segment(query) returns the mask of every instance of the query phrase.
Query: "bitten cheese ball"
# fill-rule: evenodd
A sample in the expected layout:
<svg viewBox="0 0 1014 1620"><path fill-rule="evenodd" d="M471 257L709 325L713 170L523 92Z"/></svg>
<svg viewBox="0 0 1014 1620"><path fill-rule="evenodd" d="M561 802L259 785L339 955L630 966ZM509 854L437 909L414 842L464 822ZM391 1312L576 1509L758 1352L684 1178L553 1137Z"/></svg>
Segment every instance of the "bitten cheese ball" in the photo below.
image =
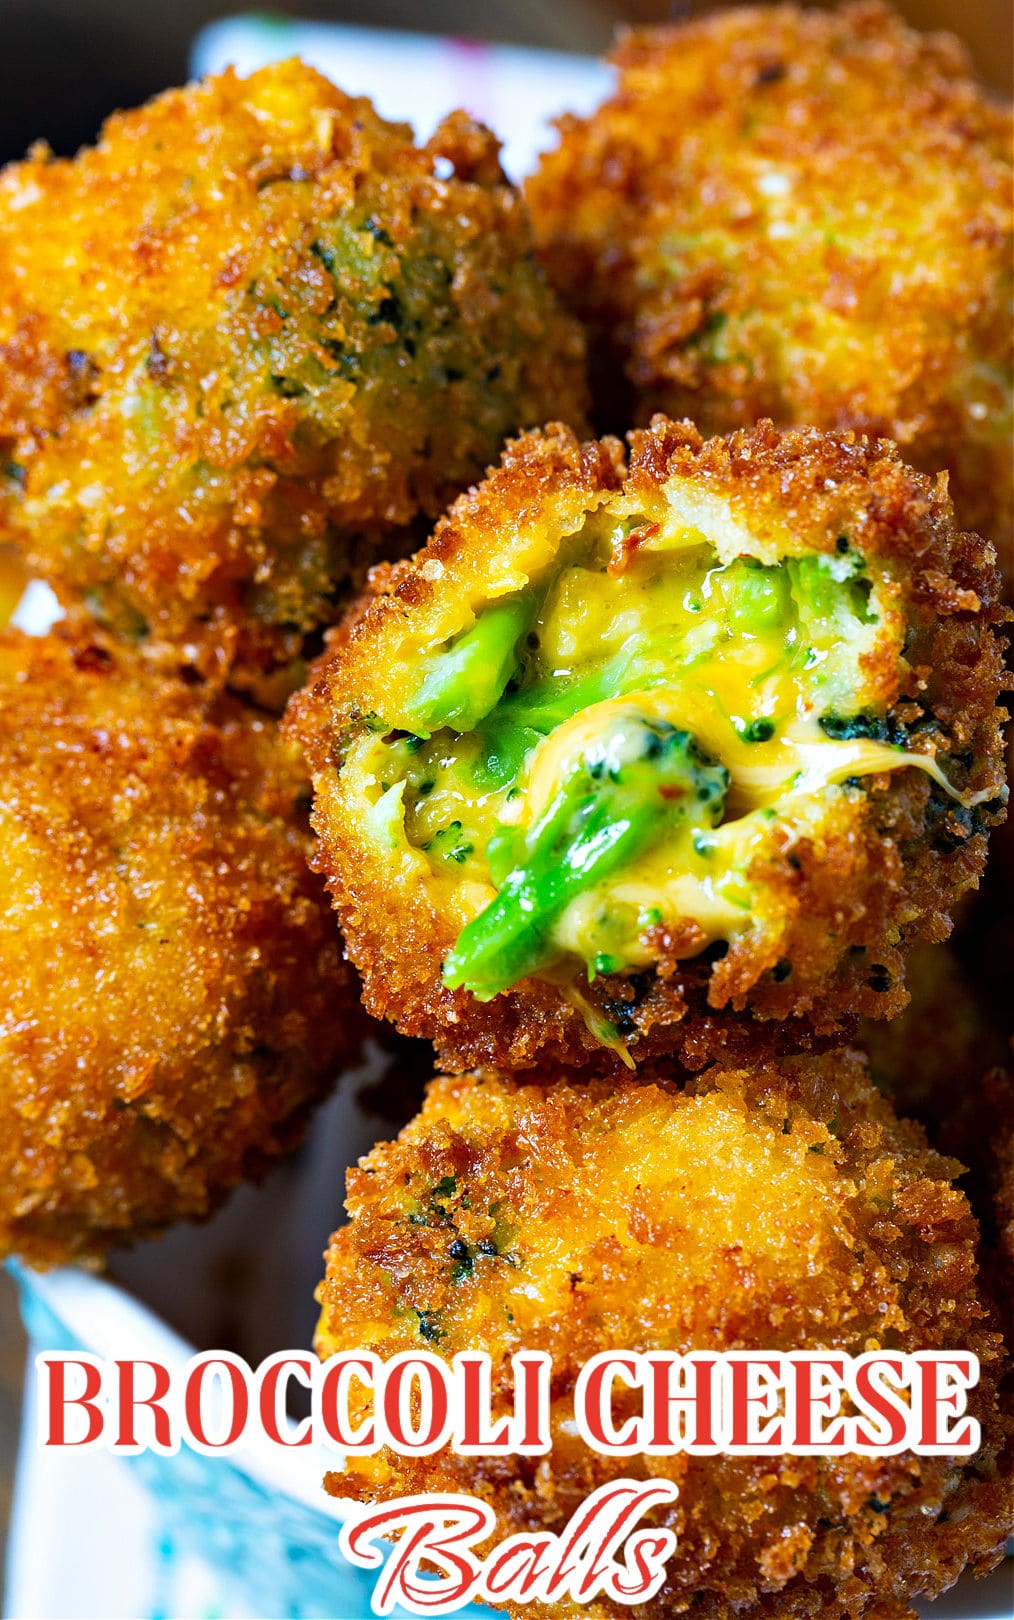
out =
<svg viewBox="0 0 1014 1620"><path fill-rule="evenodd" d="M303 633L333 617L335 601L371 560L407 550L406 528L421 515L433 517L497 455L504 436L557 414L578 424L584 400L582 339L546 287L521 199L501 174L494 137L459 114L449 117L425 147L414 146L409 126L388 122L296 60L241 78L230 71L109 119L97 146L66 162L41 148L0 176L0 535L15 538L65 600L83 599L116 632L170 645L209 672L235 666L247 680L298 653Z"/></svg>
<svg viewBox="0 0 1014 1620"><path fill-rule="evenodd" d="M292 751L280 742L276 724L222 700L211 712L191 685L155 676L133 653L80 626L34 640L8 629L0 640L0 1254L17 1253L40 1265L99 1253L110 1244L149 1234L177 1217L207 1215L226 1191L296 1144L310 1107L358 1052L364 1021L327 900L306 866L305 785Z"/></svg>
<svg viewBox="0 0 1014 1620"><path fill-rule="evenodd" d="M1012 522L1011 113L975 84L965 50L949 35L916 35L883 5L860 4L833 11L786 6L733 9L680 27L636 31L624 37L615 54L618 88L590 118L565 118L559 147L544 157L526 192L544 259L556 284L591 328L602 427L657 410L692 418L707 432L726 432L767 415L782 423L852 429L896 439L908 462L932 474L946 467L960 523L996 542L1014 581ZM615 380L627 377L627 401Z"/></svg>
<svg viewBox="0 0 1014 1620"><path fill-rule="evenodd" d="M915 1596L936 1596L967 1566L983 1571L999 1561L1013 1520L1010 1456L995 1390L1006 1363L1002 1342L977 1289L975 1221L950 1179L958 1167L929 1151L918 1127L901 1122L870 1086L858 1055L840 1052L748 1070L712 1069L683 1089L664 1076L577 1085L555 1077L521 1082L489 1072L434 1082L422 1112L393 1143L380 1145L348 1174L349 1223L332 1238L320 1297L319 1354L368 1349L384 1358L422 1348L450 1361L459 1350L488 1352L494 1423L510 1408L513 1352L546 1351L552 1359L551 1451L538 1457L461 1456L448 1448L428 1456L358 1455L325 1482L333 1495L371 1500L429 1491L476 1494L496 1510L499 1536L562 1528L591 1491L611 1479L663 1477L679 1485L680 1498L658 1518L678 1535L661 1592L635 1612L645 1620L671 1616L902 1620ZM981 1379L968 1408L982 1424L983 1446L973 1457L601 1455L584 1446L572 1418L578 1370L600 1351L833 1349L856 1355L887 1346L902 1350L958 1349L980 1355ZM642 1392L618 1384L613 1409L616 1427L641 1410ZM550 1611L606 1620L616 1609L595 1603ZM356 1422L366 1415L366 1387L356 1385Z"/></svg>
<svg viewBox="0 0 1014 1620"><path fill-rule="evenodd" d="M988 547L957 529L945 487L904 466L892 445L844 435L760 427L713 440L662 418L631 436L629 462L617 440L583 444L560 426L516 440L489 479L458 502L417 557L378 574L291 712L313 772L319 853L371 1011L437 1043L444 1065L620 1064L668 1050L696 1068L725 1041L779 1036L776 1023L829 1035L858 1013L887 1018L905 1006L904 952L913 939L946 937L952 905L983 870L988 826L1002 819L1006 797L997 698L1002 673Z"/></svg>

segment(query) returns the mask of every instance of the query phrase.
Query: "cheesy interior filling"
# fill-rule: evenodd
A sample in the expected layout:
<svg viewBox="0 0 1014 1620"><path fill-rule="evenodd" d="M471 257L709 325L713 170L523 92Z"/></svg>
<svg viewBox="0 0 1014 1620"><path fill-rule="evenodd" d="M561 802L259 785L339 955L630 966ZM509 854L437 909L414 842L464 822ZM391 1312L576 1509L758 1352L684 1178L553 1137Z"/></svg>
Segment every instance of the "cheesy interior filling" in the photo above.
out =
<svg viewBox="0 0 1014 1620"><path fill-rule="evenodd" d="M448 640L420 648L408 691L350 747L343 775L357 784L370 833L381 847L411 854L437 905L460 929L443 969L445 982L487 1000L530 974L550 977L578 996L578 978L635 971L657 960L662 939L668 952L688 956L763 923L778 897L763 884L764 859L802 836L818 837L831 802L863 794L863 779L915 765L953 793L932 752L932 729L923 728L918 753L875 693L874 668L903 668L904 621L888 566L863 556L843 534L833 553L780 554L737 530L730 515L684 508L658 523L625 509L620 497L587 519L520 588L472 605L468 621Z"/></svg>

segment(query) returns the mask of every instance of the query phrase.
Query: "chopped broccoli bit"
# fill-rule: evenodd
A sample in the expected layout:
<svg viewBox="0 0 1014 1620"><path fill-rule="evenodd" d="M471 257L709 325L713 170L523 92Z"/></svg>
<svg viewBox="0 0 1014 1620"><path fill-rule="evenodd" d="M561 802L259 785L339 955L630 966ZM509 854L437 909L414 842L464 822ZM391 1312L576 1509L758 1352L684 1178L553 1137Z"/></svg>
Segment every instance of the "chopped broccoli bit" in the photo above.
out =
<svg viewBox="0 0 1014 1620"><path fill-rule="evenodd" d="M422 849L439 858L461 864L473 853L473 843L461 839L462 823L456 819L440 830L430 839L421 846Z"/></svg>
<svg viewBox="0 0 1014 1620"><path fill-rule="evenodd" d="M858 739L868 739L897 746L907 746L908 736L904 727L891 716L873 716L863 713L845 717L831 713L821 716L818 723L827 737L835 741L850 741Z"/></svg>
<svg viewBox="0 0 1014 1620"><path fill-rule="evenodd" d="M420 1336L429 1342L436 1342L445 1336L439 1324L439 1312L416 1309L416 1313L418 1317Z"/></svg>
<svg viewBox="0 0 1014 1620"><path fill-rule="evenodd" d="M449 1256L453 1263L451 1273L451 1280L455 1282L471 1277L474 1272L474 1252L462 1238L456 1238L450 1245L448 1249Z"/></svg>
<svg viewBox="0 0 1014 1620"><path fill-rule="evenodd" d="M848 553L840 555L820 554L788 559L786 565L800 621L808 640L820 645L829 645L848 637L850 620L865 624L876 622L876 616L870 609L871 582L864 576L864 561L859 554Z"/></svg>
<svg viewBox="0 0 1014 1620"><path fill-rule="evenodd" d="M570 901L627 863L686 818L714 827L720 818L729 784L728 772L703 757L689 733L634 711L618 717L571 763L546 810L524 834L514 834L514 863L503 878L497 898L465 928L444 965L444 981L450 988L464 987L485 1001L554 960L553 927ZM505 835L497 864L502 871L510 835Z"/></svg>
<svg viewBox="0 0 1014 1620"><path fill-rule="evenodd" d="M785 626L788 621L789 588L785 570L780 566L765 566L750 558L742 558L724 570L723 585L730 625L736 631L759 634Z"/></svg>
<svg viewBox="0 0 1014 1620"><path fill-rule="evenodd" d="M763 717L738 725L736 729L741 740L746 743L761 743L769 741L775 734L775 724L771 719Z"/></svg>

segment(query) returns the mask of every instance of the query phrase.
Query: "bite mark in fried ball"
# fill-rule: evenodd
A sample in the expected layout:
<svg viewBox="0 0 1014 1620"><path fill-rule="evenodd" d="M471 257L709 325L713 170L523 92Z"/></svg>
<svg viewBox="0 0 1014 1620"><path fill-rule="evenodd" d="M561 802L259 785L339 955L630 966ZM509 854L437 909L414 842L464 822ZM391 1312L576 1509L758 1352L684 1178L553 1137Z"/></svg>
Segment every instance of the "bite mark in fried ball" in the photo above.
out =
<svg viewBox="0 0 1014 1620"><path fill-rule="evenodd" d="M953 904L983 870L987 827L1002 819L1006 797L997 702L1002 666L990 548L957 530L944 486L906 468L890 443L770 426L704 442L693 428L661 419L631 436L629 467L617 440L582 445L562 426L521 437L480 487L460 499L417 557L380 572L290 714L313 771L319 853L371 1011L436 1042L446 1068L486 1062L517 1069L545 1060L612 1065L671 1050L695 1066L732 1033L794 1019L825 1035L860 1013L889 1018L905 1004L903 951L915 938L945 938Z"/></svg>
<svg viewBox="0 0 1014 1620"><path fill-rule="evenodd" d="M613 429L657 411L690 416L706 432L727 432L766 416L783 423L852 429L895 439L909 462L932 474L946 467L960 524L993 540L1014 583L1012 519L1011 113L974 82L964 47L949 35L917 35L886 7L865 3L828 11L787 6L732 9L679 27L639 30L624 36L615 54L619 87L589 118L564 118L560 145L544 157L526 189L540 248L555 284L590 326L590 354L598 359L599 427ZM629 395L616 422L617 374L626 374Z"/></svg>
<svg viewBox="0 0 1014 1620"><path fill-rule="evenodd" d="M148 1234L180 1216L206 1216L230 1188L297 1144L309 1107L324 1094L344 1063L355 1062L366 1022L325 894L307 868L306 785L293 752L280 741L276 723L223 698L211 712L194 686L160 677L100 632L79 626L36 640L7 629L0 640L0 1255L15 1252L40 1265L97 1254L109 1245Z"/></svg>
<svg viewBox="0 0 1014 1620"><path fill-rule="evenodd" d="M998 1562L1014 1518L1007 1428L995 1392L1005 1362L1002 1341L977 1289L976 1226L964 1197L949 1183L957 1166L929 1151L919 1127L900 1121L870 1085L858 1054L840 1052L745 1070L712 1069L683 1089L664 1076L616 1082L518 1081L489 1072L434 1082L422 1112L393 1143L379 1145L348 1177L349 1224L332 1237L323 1284L317 1350L324 1357L355 1346L383 1357L423 1348L449 1361L458 1351L483 1349L491 1358L494 1423L510 1407L512 1352L546 1350L553 1360L550 1453L538 1458L378 1454L354 1458L325 1481L332 1494L370 1500L428 1491L478 1494L497 1511L499 1534L561 1528L585 1497L610 1478L659 1476L676 1481L681 1495L663 1518L679 1537L663 1589L638 1615L829 1620L908 1613L906 1601L946 1590L966 1565L984 1571ZM975 1457L601 1456L584 1447L571 1418L579 1367L604 1350L836 1349L853 1355L885 1346L897 1349L959 1349L980 1355L982 1376L968 1406L982 1424L983 1445ZM639 1410L640 1393L617 1388L616 1425ZM615 1611L592 1604L592 1620Z"/></svg>
<svg viewBox="0 0 1014 1620"><path fill-rule="evenodd" d="M583 339L545 284L521 198L501 174L494 137L459 113L448 118L425 147L414 146L409 126L382 120L366 99L348 97L310 68L291 60L242 79L230 71L109 119L97 146L66 162L41 148L0 176L0 533L14 537L66 601L83 599L113 629L247 681L298 654L303 633L333 618L335 602L377 557L409 550L407 527L421 515L433 517L495 457L505 436L557 414L579 426L584 402Z"/></svg>

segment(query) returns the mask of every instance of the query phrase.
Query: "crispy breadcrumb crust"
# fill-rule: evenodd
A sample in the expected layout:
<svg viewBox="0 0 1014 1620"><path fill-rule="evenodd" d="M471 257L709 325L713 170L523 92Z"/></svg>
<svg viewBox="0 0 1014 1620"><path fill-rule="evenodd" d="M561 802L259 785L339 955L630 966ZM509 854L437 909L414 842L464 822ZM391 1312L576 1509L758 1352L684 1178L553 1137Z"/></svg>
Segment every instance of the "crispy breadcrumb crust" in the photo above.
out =
<svg viewBox="0 0 1014 1620"><path fill-rule="evenodd" d="M979 538L957 531L946 488L905 467L891 444L810 430L777 432L770 424L705 442L692 426L660 419L630 436L629 469L617 439L582 444L560 424L518 438L482 485L460 498L417 557L373 572L370 599L359 602L289 712L288 723L304 748L314 779L318 866L328 881L369 1010L435 1042L444 1068L462 1069L485 1062L516 1070L544 1061L616 1067L619 1060L590 1034L582 1014L545 980L529 979L485 1004L442 985L439 970L460 925L440 912L413 872L401 872L378 851L342 783L343 748L369 713L379 714L410 675L401 650L410 630L424 634L453 592L484 601L488 579L507 577L513 551L541 529L564 534L623 484L649 514L664 503L660 487L671 474L691 477L708 493L727 500L747 525L776 515L817 551L830 551L844 527L867 555L889 559L900 582L909 628L906 667L871 669L869 677L903 716L935 715L949 772L963 789L988 792L990 800L974 813L962 812L916 768L867 780L867 791L828 810L823 837L777 850L759 880L780 895L792 924L780 943L758 929L738 936L725 954L678 960L667 937L659 937L656 968L633 976L601 976L581 992L598 1013L619 1027L634 1059L674 1051L692 1068L724 1051L738 1061L763 1040L788 1047L847 1027L855 1016L891 1017L905 1005L904 950L913 939L947 937L953 903L977 881L986 857L986 827L1003 817L1004 779L998 703L1003 643L994 632L997 572Z"/></svg>
<svg viewBox="0 0 1014 1620"><path fill-rule="evenodd" d="M552 279L590 328L601 428L659 411L692 417L707 432L727 432L761 417L895 438L909 461L931 474L948 467L960 522L996 541L1013 581L1012 529L1010 112L974 83L967 53L950 35L919 36L883 5L863 3L829 11L782 6L733 9L679 26L628 32L614 53L619 87L589 118L564 117L559 146L544 157L526 188L537 236ZM625 373L629 397L616 388Z"/></svg>
<svg viewBox="0 0 1014 1620"><path fill-rule="evenodd" d="M407 524L435 515L495 457L505 435L558 414L580 426L585 400L582 335L547 287L521 198L501 172L495 137L460 113L448 117L425 147L415 146L409 126L382 120L366 99L348 97L309 67L291 60L242 79L229 71L109 119L97 146L66 162L41 147L0 176L0 533L15 537L66 601L85 597L110 626L220 672L236 661L247 676L298 654L302 633L333 619L335 601L361 585L368 563L411 548Z"/></svg>
<svg viewBox="0 0 1014 1620"><path fill-rule="evenodd" d="M306 867L305 782L292 751L279 741L276 723L224 700L211 712L194 687L157 676L99 632L80 627L34 640L7 629L0 637L0 984L0 1254L15 1252L40 1265L91 1255L183 1216L206 1216L227 1190L297 1144L308 1109L356 1054L366 1024L325 895Z"/></svg>
<svg viewBox="0 0 1014 1620"><path fill-rule="evenodd" d="M611 1477L665 1476L680 1485L680 1500L661 1517L679 1536L658 1597L630 1611L644 1620L683 1613L718 1620L739 1616L869 1616L905 1612L905 1601L941 1592L968 1566L984 1572L998 1561L1013 1521L1008 1424L997 1407L997 1383L1005 1364L1002 1342L977 1288L974 1217L950 1180L958 1166L930 1151L918 1126L900 1120L870 1085L859 1054L842 1052L746 1070L711 1070L682 1088L663 1075L617 1083L520 1082L490 1072L433 1082L421 1115L392 1143L379 1145L348 1175L349 1222L331 1240L320 1298L319 1354L369 1347L383 1357L423 1347L449 1360L459 1350L483 1349L491 1355L494 1416L509 1409L511 1353L543 1349L553 1357L552 1451L543 1458L434 1456L355 1458L325 1481L331 1494L371 1499L423 1491L467 1491L496 1508L500 1535L533 1528L559 1529L588 1492ZM577 1371L594 1353L611 1348L688 1350L837 1348L853 1354L879 1347L972 1350L982 1358L982 1379L969 1404L984 1428L976 1457L602 1457L587 1450L568 1423Z"/></svg>

